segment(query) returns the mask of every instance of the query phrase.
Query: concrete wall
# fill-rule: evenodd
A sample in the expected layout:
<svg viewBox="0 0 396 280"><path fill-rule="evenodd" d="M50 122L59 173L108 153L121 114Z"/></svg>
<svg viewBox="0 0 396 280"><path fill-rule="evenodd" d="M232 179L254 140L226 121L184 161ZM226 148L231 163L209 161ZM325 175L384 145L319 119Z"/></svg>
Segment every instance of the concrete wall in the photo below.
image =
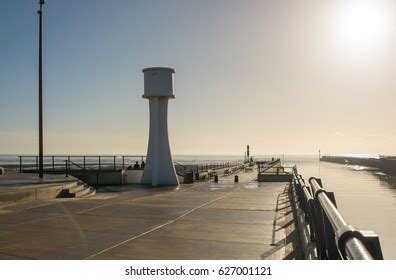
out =
<svg viewBox="0 0 396 280"><path fill-rule="evenodd" d="M142 175L143 174L143 170L123 170L122 173L122 184L140 184Z"/></svg>
<svg viewBox="0 0 396 280"><path fill-rule="evenodd" d="M117 170L115 171L103 171L101 172L95 171L89 172L91 171L85 172L73 171L69 173L79 179L83 181L89 185L121 185L122 181L121 170Z"/></svg>
<svg viewBox="0 0 396 280"><path fill-rule="evenodd" d="M291 174L282 174L276 175L278 174L260 173L262 174L258 174L258 182L291 182L293 178L293 175Z"/></svg>
<svg viewBox="0 0 396 280"><path fill-rule="evenodd" d="M12 191L4 193L0 193L0 205L6 205L15 203L30 202L41 200L48 200L56 198L59 196L63 189L62 185L53 185L55 186L42 187L25 189L21 190Z"/></svg>
<svg viewBox="0 0 396 280"><path fill-rule="evenodd" d="M99 171L78 172L74 171L69 173L81 180L90 185L115 185L136 184L140 184L142 175L144 170L117 170L115 171L105 171L97 172Z"/></svg>

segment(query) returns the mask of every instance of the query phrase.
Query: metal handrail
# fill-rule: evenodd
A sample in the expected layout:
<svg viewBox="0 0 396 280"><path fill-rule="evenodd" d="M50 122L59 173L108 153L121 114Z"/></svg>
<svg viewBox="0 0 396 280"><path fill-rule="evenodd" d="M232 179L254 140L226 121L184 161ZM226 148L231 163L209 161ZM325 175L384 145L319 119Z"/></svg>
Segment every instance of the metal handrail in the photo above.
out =
<svg viewBox="0 0 396 280"><path fill-rule="evenodd" d="M231 168L239 166L243 164L243 161L226 161L224 162L215 162L204 164L200 164L196 165L196 168L197 172L207 172L211 170L216 170L228 168Z"/></svg>
<svg viewBox="0 0 396 280"><path fill-rule="evenodd" d="M64 161L69 163L69 167L70 165L71 164L81 169L86 170L86 168L79 165L80 164L75 163L70 160L66 160Z"/></svg>
<svg viewBox="0 0 396 280"><path fill-rule="evenodd" d="M180 164L176 162L174 162L175 170L177 175L182 176L184 177L187 170L187 167L184 165ZM176 167L179 167L184 170L183 171L182 173L179 172L179 168Z"/></svg>
<svg viewBox="0 0 396 280"><path fill-rule="evenodd" d="M318 259L339 259L362 260L383 259L382 252L378 237L374 232L368 231L360 231L349 225L337 209L334 194L326 191L323 187L320 179L314 178L309 178L309 186L305 185L304 179L299 175L296 167L293 168L293 180L292 185L297 195L297 200L305 215L305 219L309 226L311 235L310 238L316 245Z"/></svg>
<svg viewBox="0 0 396 280"><path fill-rule="evenodd" d="M68 177L70 169L70 165L73 165L77 167L83 171L85 172L86 170L86 168L79 165L75 163L70 160L64 160L65 164L66 177Z"/></svg>
<svg viewBox="0 0 396 280"><path fill-rule="evenodd" d="M366 247L364 245L359 236L358 232L355 228L348 224L328 197L325 190L320 185L317 178L312 178L308 179L311 186L315 197L319 202L328 219L332 226L333 230L336 235L337 243L342 255L348 257L348 259L368 260L372 260L373 258Z"/></svg>
<svg viewBox="0 0 396 280"><path fill-rule="evenodd" d="M84 162L84 166L78 165L80 164L75 163L68 159L69 160L64 160L65 164L65 176L68 177L71 170L70 167L70 165L72 165L77 167L82 171L85 178L84 181L86 181L87 172L89 171L85 166L85 160ZM98 190L99 182L99 175L100 174L96 173L96 187Z"/></svg>
<svg viewBox="0 0 396 280"><path fill-rule="evenodd" d="M274 168L275 165L280 164L280 159L272 159L268 161L258 161L256 162L259 174L263 172L264 172L269 169Z"/></svg>
<svg viewBox="0 0 396 280"><path fill-rule="evenodd" d="M144 163L146 156L140 155L117 156L97 155L99 156L89 155L83 155L79 156L75 155L67 156L69 155L47 155L43 157L44 161L44 168L46 172L53 171L59 171L58 167L63 167L65 159L69 160L78 161L79 164L85 168L91 167L95 168L99 168L100 171L103 168L111 168L115 170L119 168L125 169L125 165L131 163L127 161L129 161L132 159L137 159ZM29 171L38 171L38 156L27 155L29 156L19 156L19 168L20 172Z"/></svg>

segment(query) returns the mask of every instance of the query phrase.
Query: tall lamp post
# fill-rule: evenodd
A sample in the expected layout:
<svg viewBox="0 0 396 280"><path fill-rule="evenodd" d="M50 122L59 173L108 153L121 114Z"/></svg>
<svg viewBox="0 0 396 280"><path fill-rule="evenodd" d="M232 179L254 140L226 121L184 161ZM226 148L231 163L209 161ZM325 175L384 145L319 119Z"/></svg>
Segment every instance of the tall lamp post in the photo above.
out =
<svg viewBox="0 0 396 280"><path fill-rule="evenodd" d="M38 12L39 16L39 70L38 82L39 104L39 178L43 178L43 126L42 105L42 7L45 3L44 0L39 0L40 8Z"/></svg>

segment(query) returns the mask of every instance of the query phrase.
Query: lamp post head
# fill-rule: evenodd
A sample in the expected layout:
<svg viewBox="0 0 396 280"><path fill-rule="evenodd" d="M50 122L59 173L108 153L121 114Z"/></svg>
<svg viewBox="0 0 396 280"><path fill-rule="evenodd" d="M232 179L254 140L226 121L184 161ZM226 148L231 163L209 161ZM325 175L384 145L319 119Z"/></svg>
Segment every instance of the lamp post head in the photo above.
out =
<svg viewBox="0 0 396 280"><path fill-rule="evenodd" d="M45 4L45 1L44 0L40 0L39 3L41 5Z"/></svg>

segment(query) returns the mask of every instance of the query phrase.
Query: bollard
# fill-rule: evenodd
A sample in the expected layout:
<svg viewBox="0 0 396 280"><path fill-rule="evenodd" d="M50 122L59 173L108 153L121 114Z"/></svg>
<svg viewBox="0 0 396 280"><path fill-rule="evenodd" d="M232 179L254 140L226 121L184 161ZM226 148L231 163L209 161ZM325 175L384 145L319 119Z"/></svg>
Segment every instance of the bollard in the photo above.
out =
<svg viewBox="0 0 396 280"><path fill-rule="evenodd" d="M214 178L214 182L217 183L218 183L219 179L218 181L218 175L215 175Z"/></svg>
<svg viewBox="0 0 396 280"><path fill-rule="evenodd" d="M234 178L234 182L237 183L239 182L239 178L238 175L235 175Z"/></svg>

